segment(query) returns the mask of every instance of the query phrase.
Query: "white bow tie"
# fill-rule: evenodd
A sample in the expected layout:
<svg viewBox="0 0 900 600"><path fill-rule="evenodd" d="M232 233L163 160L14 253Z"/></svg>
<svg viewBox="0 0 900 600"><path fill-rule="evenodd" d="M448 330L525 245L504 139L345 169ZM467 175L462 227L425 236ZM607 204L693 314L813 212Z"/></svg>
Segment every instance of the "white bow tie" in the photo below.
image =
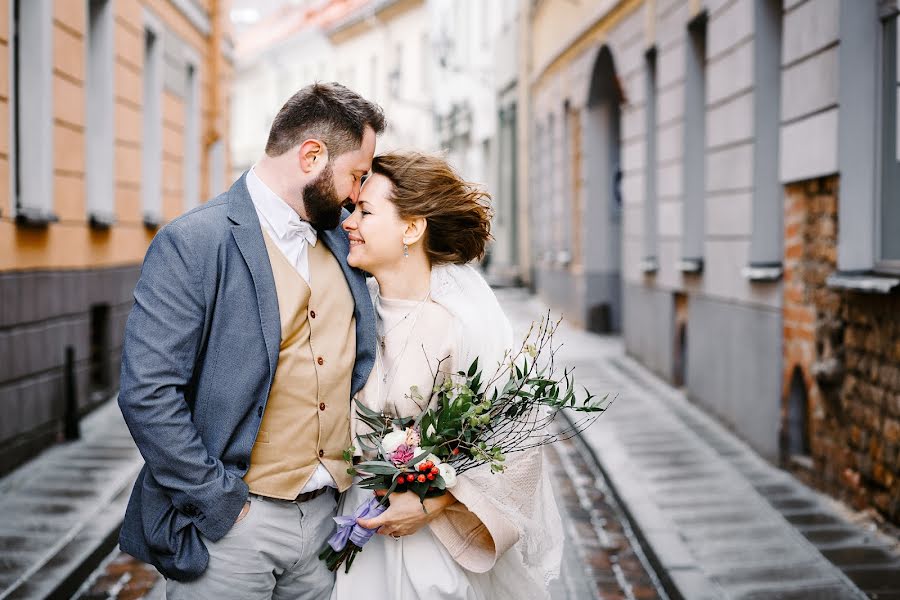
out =
<svg viewBox="0 0 900 600"><path fill-rule="evenodd" d="M314 247L317 241L317 234L315 230L308 222L304 221L293 222L289 221L287 224L285 237L289 238L296 237L301 237L309 244Z"/></svg>

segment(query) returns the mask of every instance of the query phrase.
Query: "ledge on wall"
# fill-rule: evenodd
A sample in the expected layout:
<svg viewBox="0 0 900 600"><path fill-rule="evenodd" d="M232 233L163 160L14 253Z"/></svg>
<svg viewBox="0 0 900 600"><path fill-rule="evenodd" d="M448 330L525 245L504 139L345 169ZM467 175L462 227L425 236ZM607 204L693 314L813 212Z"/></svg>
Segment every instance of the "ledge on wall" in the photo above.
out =
<svg viewBox="0 0 900 600"><path fill-rule="evenodd" d="M677 262L677 269L684 274L698 274L702 273L704 264L702 258L684 258Z"/></svg>
<svg viewBox="0 0 900 600"><path fill-rule="evenodd" d="M656 257L646 257L640 261L639 267L640 271L647 275L655 274L658 270L659 266Z"/></svg>
<svg viewBox="0 0 900 600"><path fill-rule="evenodd" d="M42 208L28 207L19 207L16 212L15 220L16 224L23 227L41 229L46 227L51 223L58 222L58 217L51 211Z"/></svg>
<svg viewBox="0 0 900 600"><path fill-rule="evenodd" d="M781 279L783 272L783 268L781 263L752 263L742 269L741 273L744 278L752 282L772 282Z"/></svg>
<svg viewBox="0 0 900 600"><path fill-rule="evenodd" d="M162 219L159 215L151 213L145 213L143 220L143 224L145 228L152 231L158 229L162 223Z"/></svg>
<svg viewBox="0 0 900 600"><path fill-rule="evenodd" d="M108 230L115 222L115 216L112 212L95 210L90 212L89 217L89 223L91 228L97 230Z"/></svg>
<svg viewBox="0 0 900 600"><path fill-rule="evenodd" d="M866 293L889 294L900 290L900 275L895 276L865 272L843 272L839 271L829 276L826 281L826 285L833 289L845 290Z"/></svg>

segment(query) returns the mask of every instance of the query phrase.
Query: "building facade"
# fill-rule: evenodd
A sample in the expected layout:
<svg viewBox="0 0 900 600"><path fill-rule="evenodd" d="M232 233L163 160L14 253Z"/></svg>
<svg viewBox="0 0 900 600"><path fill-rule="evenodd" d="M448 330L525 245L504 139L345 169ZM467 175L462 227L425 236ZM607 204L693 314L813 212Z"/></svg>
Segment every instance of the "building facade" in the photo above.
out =
<svg viewBox="0 0 900 600"><path fill-rule="evenodd" d="M387 116L386 130L378 141L377 152L400 148L430 151L438 148L435 135L429 23L426 1L421 0L331 0L286 4L273 15L241 33L237 41L237 63L232 89L234 98L232 147L235 177L247 169L262 155L272 120L285 101L300 88L316 81L338 81L379 104Z"/></svg>
<svg viewBox="0 0 900 600"><path fill-rule="evenodd" d="M159 226L227 187L227 100L224 83L230 75L230 48L221 0L1 0L0 5L0 124L0 185L4 190L0 207L0 454L0 473L6 472L62 436L65 428L117 390L122 335L143 255Z"/></svg>
<svg viewBox="0 0 900 600"><path fill-rule="evenodd" d="M818 486L900 523L900 226L897 7L895 0L630 0L587 3L541 0L528 3L530 105L519 153L531 163L527 197L533 261L528 267L540 295L574 322L596 331L621 331L627 351L670 382L683 386L691 399L732 428L766 458L784 463Z"/></svg>

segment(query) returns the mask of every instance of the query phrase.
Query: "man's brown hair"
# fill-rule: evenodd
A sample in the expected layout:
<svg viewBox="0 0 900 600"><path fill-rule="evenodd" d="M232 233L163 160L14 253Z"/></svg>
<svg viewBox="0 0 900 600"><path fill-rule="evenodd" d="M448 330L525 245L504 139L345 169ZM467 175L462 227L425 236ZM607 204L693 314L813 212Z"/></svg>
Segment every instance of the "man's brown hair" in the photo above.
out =
<svg viewBox="0 0 900 600"><path fill-rule="evenodd" d="M490 195L476 185L463 180L442 157L414 152L394 152L375 156L371 170L388 178L392 184L391 200L402 219L425 218L427 223L424 242L425 251L432 265L452 263L464 264L484 256L486 245L491 238L490 231L491 220Z"/></svg>
<svg viewBox="0 0 900 600"><path fill-rule="evenodd" d="M300 89L285 103L276 116L271 127L265 151L268 156L280 156L308 139L318 139L324 142L332 159L346 152L360 147L366 126L372 127L376 135L382 133L385 127L385 118L381 108L339 83L324 83L318 82Z"/></svg>

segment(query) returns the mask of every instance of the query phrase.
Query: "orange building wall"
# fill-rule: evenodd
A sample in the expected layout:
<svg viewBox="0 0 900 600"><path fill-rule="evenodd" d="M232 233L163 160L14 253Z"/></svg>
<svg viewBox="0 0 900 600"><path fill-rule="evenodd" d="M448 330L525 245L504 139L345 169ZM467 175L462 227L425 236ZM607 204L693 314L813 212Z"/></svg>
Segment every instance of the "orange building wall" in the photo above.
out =
<svg viewBox="0 0 900 600"><path fill-rule="evenodd" d="M10 58L9 35L9 0L0 0L0 200L0 219L7 217L11 209L9 196L10 184L10 165L9 161L10 147L10 110L9 99L10 89L9 70ZM0 258L4 255L5 249L0 242ZM3 236L2 223L0 223L0 236Z"/></svg>
<svg viewBox="0 0 900 600"><path fill-rule="evenodd" d="M11 214L9 158L10 147L9 88L9 0L0 0L0 195L0 272L40 269L84 269L139 264L155 231L143 227L141 194L143 19L144 6L151 10L168 29L186 42L199 57L198 71L200 96L200 201L207 199L208 186L207 144L212 141L211 131L223 137L227 129L224 114L225 80L231 73L227 61L218 59L221 71L216 81L210 79L211 52L221 53L220 37L204 36L167 0L115 0L114 6L115 174L115 225L102 232L88 226L85 193L85 52L86 2L74 0L55 0L53 29L54 57L53 67L54 119L54 211L60 221L37 231L16 226ZM185 106L182 100L167 90L162 93L163 117L163 220L170 220L184 211L183 172ZM214 93L219 98L218 121L214 123L210 100ZM223 3L206 0L202 4L207 10Z"/></svg>

